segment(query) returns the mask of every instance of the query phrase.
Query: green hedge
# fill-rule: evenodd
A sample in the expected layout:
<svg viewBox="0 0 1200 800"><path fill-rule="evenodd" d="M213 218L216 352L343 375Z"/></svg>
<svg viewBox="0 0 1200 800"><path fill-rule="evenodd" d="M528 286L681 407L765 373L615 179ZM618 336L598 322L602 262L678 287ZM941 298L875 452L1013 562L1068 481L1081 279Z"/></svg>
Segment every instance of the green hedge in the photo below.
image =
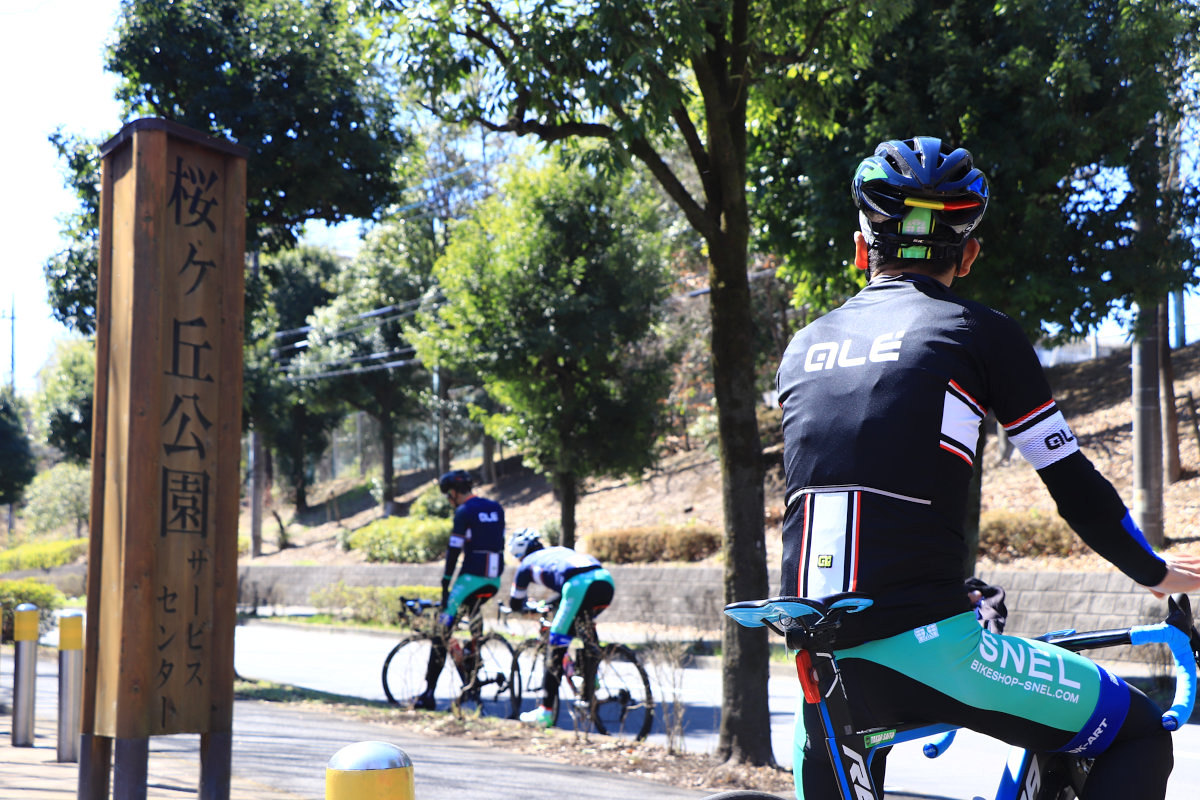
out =
<svg viewBox="0 0 1200 800"><path fill-rule="evenodd" d="M88 538L48 541L27 543L0 553L0 573L9 572L26 569L47 569L72 563L88 553Z"/></svg>
<svg viewBox="0 0 1200 800"><path fill-rule="evenodd" d="M369 562L423 563L437 559L446 552L453 522L447 519L416 519L405 517L387 517L375 521L352 533L347 539L348 549L362 551Z"/></svg>
<svg viewBox="0 0 1200 800"><path fill-rule="evenodd" d="M13 613L17 606L24 603L31 603L39 609L39 630L41 634L48 632L54 624L54 612L65 604L65 596L57 588L32 578L17 580L0 580L0 610L3 614L0 618L0 641L5 642L12 641L14 621Z"/></svg>
<svg viewBox="0 0 1200 800"><path fill-rule="evenodd" d="M365 623L395 625L402 619L402 598L440 601L441 595L440 586L348 586L340 582L314 591L310 597L310 603L319 610L336 618Z"/></svg>
<svg viewBox="0 0 1200 800"><path fill-rule="evenodd" d="M699 561L720 550L723 535L718 528L699 525L681 526L656 526L609 530L590 534L585 537L587 551L604 563L643 563L663 561Z"/></svg>

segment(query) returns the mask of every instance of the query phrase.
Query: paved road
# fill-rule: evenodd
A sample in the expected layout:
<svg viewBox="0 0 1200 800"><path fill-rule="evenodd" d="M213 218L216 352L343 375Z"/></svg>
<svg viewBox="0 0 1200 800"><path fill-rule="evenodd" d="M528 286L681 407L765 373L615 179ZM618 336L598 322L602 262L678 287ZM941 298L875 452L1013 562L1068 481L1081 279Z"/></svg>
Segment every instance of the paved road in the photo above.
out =
<svg viewBox="0 0 1200 800"><path fill-rule="evenodd" d="M384 658L394 642L393 637L331 631L296 630L298 626L255 623L238 627L234 663L240 675L369 699L384 700L379 671ZM916 742L895 747L889 760L888 795L969 800L979 795L991 797L1010 750L1003 742L963 730L948 754L932 762L923 756ZM716 745L721 693L720 676L717 669L686 669L682 677L684 713L684 747L687 752L711 753ZM797 682L785 669L771 678L769 689L773 743L776 760L787 767L792 764L791 741ZM1167 800L1195 800L1200 782L1200 725L1189 725L1175 735L1175 766ZM650 741L662 743L667 739L658 713ZM651 675L658 703L667 694L660 685L662 676ZM535 700L526 698L524 708L531 708ZM560 726L569 728L571 722L560 718Z"/></svg>
<svg viewBox="0 0 1200 800"><path fill-rule="evenodd" d="M519 755L452 738L424 738L391 726L360 722L331 714L257 701L236 701L234 710L233 775L240 784L271 787L273 799L283 792L300 800L322 800L325 796L325 767L331 757L345 745L368 741L385 741L402 749L414 762L415 794L421 800L461 800L465 797L489 797L505 800L570 797L586 800L611 800L615 797L653 797L668 800L694 800L705 796L703 792L677 789L595 769L581 768ZM151 738L150 761L176 764L179 770L194 772L199 766L198 735L174 735ZM41 724L57 715L57 659L44 657L38 661L35 713ZM12 704L13 648L5 646L0 661L0 706L9 714ZM0 797L26 797L23 791L11 796L4 790L21 788L0 782ZM0 759L7 743L0 743Z"/></svg>

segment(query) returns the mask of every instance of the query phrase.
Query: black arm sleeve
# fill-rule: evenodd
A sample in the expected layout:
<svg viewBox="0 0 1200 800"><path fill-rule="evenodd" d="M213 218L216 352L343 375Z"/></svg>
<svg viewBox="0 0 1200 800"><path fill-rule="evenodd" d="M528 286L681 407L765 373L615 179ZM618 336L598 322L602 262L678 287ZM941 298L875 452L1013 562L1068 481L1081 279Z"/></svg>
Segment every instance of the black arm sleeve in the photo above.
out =
<svg viewBox="0 0 1200 800"><path fill-rule="evenodd" d="M1154 586L1164 579L1167 571L1165 562L1155 554L1131 520L1126 521L1130 514L1112 484L1100 474L1082 452L1076 452L1038 472L1057 504L1059 513L1086 544L1136 582L1144 586Z"/></svg>
<svg viewBox="0 0 1200 800"><path fill-rule="evenodd" d="M447 550L444 571L443 575L452 579L461 552L461 548L450 546Z"/></svg>

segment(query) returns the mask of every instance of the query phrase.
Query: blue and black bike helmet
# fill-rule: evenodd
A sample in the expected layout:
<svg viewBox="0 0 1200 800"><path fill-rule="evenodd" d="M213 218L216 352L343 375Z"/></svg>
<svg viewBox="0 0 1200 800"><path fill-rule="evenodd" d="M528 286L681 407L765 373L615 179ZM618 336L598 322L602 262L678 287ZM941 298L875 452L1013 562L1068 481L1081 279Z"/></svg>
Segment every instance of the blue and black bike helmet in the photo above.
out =
<svg viewBox="0 0 1200 800"><path fill-rule="evenodd" d="M465 494L470 492L473 485L470 475L464 470L459 469L447 472L439 478L439 489L444 495L453 489Z"/></svg>
<svg viewBox="0 0 1200 800"><path fill-rule="evenodd" d="M973 165L971 153L962 148L951 149L934 137L916 137L908 140L890 140L879 144L874 153L859 164L852 182L852 194L860 215L860 227L870 247L879 251L887 258L934 258L957 257L964 242L983 217L988 201L987 177Z"/></svg>

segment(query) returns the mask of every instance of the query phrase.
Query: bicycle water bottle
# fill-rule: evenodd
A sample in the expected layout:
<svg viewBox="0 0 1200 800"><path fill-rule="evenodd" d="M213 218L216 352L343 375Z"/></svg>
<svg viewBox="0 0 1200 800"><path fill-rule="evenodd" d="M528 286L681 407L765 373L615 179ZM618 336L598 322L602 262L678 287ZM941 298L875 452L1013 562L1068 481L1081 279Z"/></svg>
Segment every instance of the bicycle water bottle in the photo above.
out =
<svg viewBox="0 0 1200 800"><path fill-rule="evenodd" d="M562 661L563 673L568 679L575 675L575 665L569 654L564 653Z"/></svg>
<svg viewBox="0 0 1200 800"><path fill-rule="evenodd" d="M461 667L463 662L463 653L461 645L458 640L452 638L449 643L449 652L456 666Z"/></svg>

